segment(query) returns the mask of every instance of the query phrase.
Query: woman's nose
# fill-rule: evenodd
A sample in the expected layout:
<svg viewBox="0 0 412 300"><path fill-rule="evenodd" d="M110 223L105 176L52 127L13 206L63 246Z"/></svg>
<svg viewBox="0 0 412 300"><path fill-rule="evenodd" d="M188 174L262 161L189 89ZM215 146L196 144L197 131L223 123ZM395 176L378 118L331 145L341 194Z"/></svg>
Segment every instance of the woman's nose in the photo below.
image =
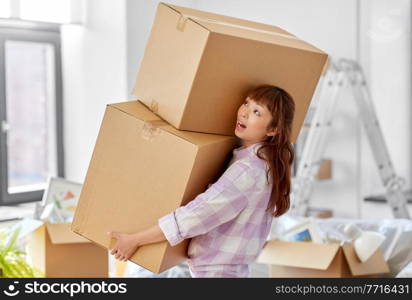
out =
<svg viewBox="0 0 412 300"><path fill-rule="evenodd" d="M241 112L241 116L244 118L247 118L248 114L246 109L245 109Z"/></svg>

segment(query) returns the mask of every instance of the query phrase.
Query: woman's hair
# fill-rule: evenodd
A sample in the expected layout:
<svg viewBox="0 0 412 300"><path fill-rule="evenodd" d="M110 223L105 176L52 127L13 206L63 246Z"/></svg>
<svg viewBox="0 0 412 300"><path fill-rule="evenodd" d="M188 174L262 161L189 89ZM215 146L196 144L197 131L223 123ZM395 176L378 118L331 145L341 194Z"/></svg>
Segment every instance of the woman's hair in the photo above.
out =
<svg viewBox="0 0 412 300"><path fill-rule="evenodd" d="M268 165L267 176L268 184L272 177L272 190L267 209L275 218L287 212L290 207L291 177L291 167L294 160L294 150L290 140L295 109L295 104L293 98L284 90L276 86L267 85L263 85L254 89L246 95L258 104L266 106L272 115L272 119L268 126L268 130L275 127L278 130L274 136L269 136L263 141L263 145L259 148L257 154L259 158L266 160Z"/></svg>

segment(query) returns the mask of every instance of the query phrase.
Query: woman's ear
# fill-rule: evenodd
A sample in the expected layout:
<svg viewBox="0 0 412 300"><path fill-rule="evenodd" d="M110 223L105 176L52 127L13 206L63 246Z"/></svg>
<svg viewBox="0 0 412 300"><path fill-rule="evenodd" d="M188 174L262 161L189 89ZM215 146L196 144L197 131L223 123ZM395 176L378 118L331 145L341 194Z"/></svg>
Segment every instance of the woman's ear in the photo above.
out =
<svg viewBox="0 0 412 300"><path fill-rule="evenodd" d="M278 129L275 127L271 129L267 132L267 134L265 135L270 136L274 136L278 133Z"/></svg>

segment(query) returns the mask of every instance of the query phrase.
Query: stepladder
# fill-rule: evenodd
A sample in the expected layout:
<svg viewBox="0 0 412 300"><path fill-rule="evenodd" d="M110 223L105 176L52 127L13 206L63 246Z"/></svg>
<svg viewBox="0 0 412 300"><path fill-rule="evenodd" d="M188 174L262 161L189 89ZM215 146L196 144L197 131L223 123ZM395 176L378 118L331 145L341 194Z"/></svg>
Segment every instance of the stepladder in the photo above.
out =
<svg viewBox="0 0 412 300"><path fill-rule="evenodd" d="M358 115L364 128L380 178L385 190L385 196L395 218L410 218L405 195L403 191L405 180L396 174L377 116L363 71L358 62L347 59L342 59L335 61L331 61L327 71L321 79L313 100L316 107L312 119L302 150L302 154L297 167L296 173L292 181L291 204L289 214L293 215L306 216L309 210L314 185L326 147L337 105L344 89L350 89L358 111Z"/></svg>

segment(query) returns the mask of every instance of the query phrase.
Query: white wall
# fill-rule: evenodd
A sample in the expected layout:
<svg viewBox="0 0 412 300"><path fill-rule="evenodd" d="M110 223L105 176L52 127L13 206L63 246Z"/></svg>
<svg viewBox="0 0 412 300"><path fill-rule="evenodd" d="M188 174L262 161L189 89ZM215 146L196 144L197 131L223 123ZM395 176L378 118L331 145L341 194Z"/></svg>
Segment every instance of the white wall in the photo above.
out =
<svg viewBox="0 0 412 300"><path fill-rule="evenodd" d="M411 104L411 91L410 87L411 79L411 2L407 0L369 0L362 2L362 14L364 21L360 32L363 44L361 44L361 54L362 60L368 67L368 77L372 96L385 140L396 172L406 180L406 187L411 187L411 136L410 132L411 124L410 116L412 111ZM377 174L377 169L372 158L372 153L365 137L365 133L362 129L361 150L361 171L362 193L367 195L379 193L383 193L384 189ZM380 205L362 204L362 216L374 215L391 217L391 212L386 205ZM412 216L412 206L409 204L409 212Z"/></svg>
<svg viewBox="0 0 412 300"><path fill-rule="evenodd" d="M328 53L332 53L339 56L354 58L356 54L356 21L355 17L356 1L354 0L283 0L272 1L268 0L227 0L223 1L217 0L197 0L196 8L213 12L279 26L305 40L312 43Z"/></svg>
<svg viewBox="0 0 412 300"><path fill-rule="evenodd" d="M119 102L126 98L127 84L126 63L126 0L88 0L86 10L87 17L85 26L62 26L62 52L64 99L64 142L66 177L71 180L83 182L91 156L105 108L106 103Z"/></svg>
<svg viewBox="0 0 412 300"><path fill-rule="evenodd" d="M128 97L133 100L132 91L140 65L141 59L143 58L145 46L154 20L157 6L160 1L150 0L141 1L131 0L127 0L127 58L128 66L127 64L128 88ZM196 0L168 0L167 3L188 7L195 8L195 4Z"/></svg>

